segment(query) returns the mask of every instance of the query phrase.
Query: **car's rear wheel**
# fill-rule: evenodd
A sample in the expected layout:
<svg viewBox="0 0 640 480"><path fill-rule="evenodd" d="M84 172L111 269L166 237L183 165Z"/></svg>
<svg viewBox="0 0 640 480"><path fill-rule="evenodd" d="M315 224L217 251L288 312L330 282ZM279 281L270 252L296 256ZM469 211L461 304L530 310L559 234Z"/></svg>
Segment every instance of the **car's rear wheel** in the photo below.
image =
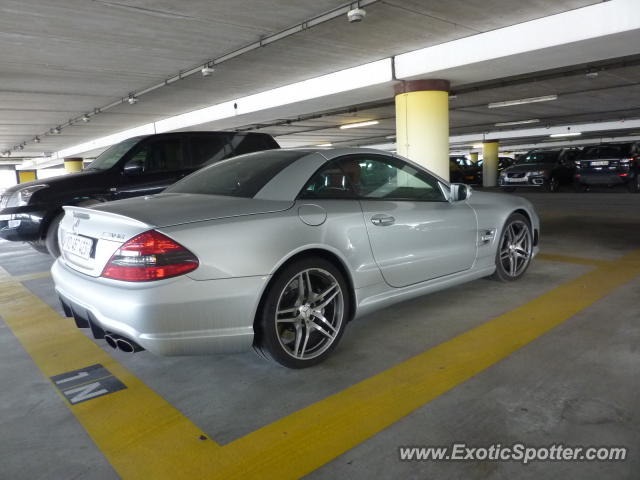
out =
<svg viewBox="0 0 640 480"><path fill-rule="evenodd" d="M636 173L634 178L630 180L627 184L628 190L632 193L636 193L640 192L640 174Z"/></svg>
<svg viewBox="0 0 640 480"><path fill-rule="evenodd" d="M509 282L517 280L523 276L530 264L533 251L533 237L530 223L526 217L518 213L514 213L507 220L503 229L498 245L496 256L496 271L490 278L504 282Z"/></svg>
<svg viewBox="0 0 640 480"><path fill-rule="evenodd" d="M288 368L305 368L323 361L332 351L340 340L348 318L349 308L349 291L345 280L338 268L328 260L318 257L310 257L293 262L278 273L266 293L256 327L256 348L261 355L275 361Z"/></svg>
<svg viewBox="0 0 640 480"><path fill-rule="evenodd" d="M34 241L32 242L28 242L29 246L36 251L40 253L47 254L48 254L48 251L43 241Z"/></svg>
<svg viewBox="0 0 640 480"><path fill-rule="evenodd" d="M57 258L60 256L60 250L58 242L58 231L59 225L65 213L60 213L50 221L46 234L45 241L46 250L52 257Z"/></svg>
<svg viewBox="0 0 640 480"><path fill-rule="evenodd" d="M559 177L553 176L546 182L546 189L548 192L555 193L559 191L560 187L560 182L558 178Z"/></svg>

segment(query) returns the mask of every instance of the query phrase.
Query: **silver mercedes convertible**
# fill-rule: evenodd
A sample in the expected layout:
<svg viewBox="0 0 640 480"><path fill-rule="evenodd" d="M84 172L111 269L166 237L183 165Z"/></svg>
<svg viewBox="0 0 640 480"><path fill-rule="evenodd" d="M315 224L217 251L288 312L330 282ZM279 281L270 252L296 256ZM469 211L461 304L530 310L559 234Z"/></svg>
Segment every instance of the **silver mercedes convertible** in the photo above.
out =
<svg viewBox="0 0 640 480"><path fill-rule="evenodd" d="M524 274L538 249L539 220L530 202L515 196L471 191L469 186L449 183L416 164L398 156L371 149L298 149L265 151L236 157L199 170L157 195L102 204L88 208L66 207L58 236L62 254L51 268L56 288L66 314L113 347L128 352L146 350L159 355L202 354L239 351L254 347L260 354L290 368L310 367L326 358L337 345L348 321L394 303L486 276L502 281L515 281Z"/></svg>

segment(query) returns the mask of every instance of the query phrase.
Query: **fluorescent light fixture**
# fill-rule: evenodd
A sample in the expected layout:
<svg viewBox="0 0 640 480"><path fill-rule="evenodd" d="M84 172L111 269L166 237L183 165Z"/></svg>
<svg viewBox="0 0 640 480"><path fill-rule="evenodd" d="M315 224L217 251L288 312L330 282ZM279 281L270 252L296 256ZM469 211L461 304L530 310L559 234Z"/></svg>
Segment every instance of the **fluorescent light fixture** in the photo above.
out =
<svg viewBox="0 0 640 480"><path fill-rule="evenodd" d="M559 97L556 95L547 95L545 96L535 97L497 102L489 103L487 108L498 108L512 106L534 103L540 102L551 101L555 100Z"/></svg>
<svg viewBox="0 0 640 480"><path fill-rule="evenodd" d="M504 126L508 126L526 124L538 123L541 121L538 119L529 119L527 120L513 121L507 122L503 122L495 123L495 126L499 127Z"/></svg>
<svg viewBox="0 0 640 480"><path fill-rule="evenodd" d="M342 125L338 128L343 129L347 129L363 127L379 124L379 120L371 120L373 121L367 121L347 124Z"/></svg>
<svg viewBox="0 0 640 480"><path fill-rule="evenodd" d="M549 135L551 138L564 137L575 136L579 136L583 133L579 132L568 132L566 133L557 133Z"/></svg>
<svg viewBox="0 0 640 480"><path fill-rule="evenodd" d="M332 143L326 142L328 143L323 143L315 145L318 147L331 147L332 145Z"/></svg>
<svg viewBox="0 0 640 480"><path fill-rule="evenodd" d="M395 139L396 137L395 133L394 135L389 135L384 138L386 139Z"/></svg>
<svg viewBox="0 0 640 480"><path fill-rule="evenodd" d="M483 144L479 143L481 144L474 144L473 143L472 148L476 149L483 148Z"/></svg>

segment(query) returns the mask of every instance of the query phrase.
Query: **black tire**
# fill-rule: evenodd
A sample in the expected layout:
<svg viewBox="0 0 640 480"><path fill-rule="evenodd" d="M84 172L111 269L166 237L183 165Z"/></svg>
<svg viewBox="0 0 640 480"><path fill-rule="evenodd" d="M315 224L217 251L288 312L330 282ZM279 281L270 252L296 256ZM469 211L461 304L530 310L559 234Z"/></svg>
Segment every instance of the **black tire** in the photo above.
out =
<svg viewBox="0 0 640 480"><path fill-rule="evenodd" d="M350 293L347 283L339 269L331 262L323 258L314 256L295 260L277 273L265 293L256 319L254 348L260 356L276 362L288 368L297 369L310 367L323 361L329 356L339 342L349 317ZM287 307L281 310L282 320L276 323L276 315L279 305ZM303 281L303 292L300 291L300 279L307 279L312 285L309 295L307 281ZM320 310L315 309L329 300L330 303ZM315 317L314 312L319 313L326 321ZM331 335L322 334L318 327ZM319 299L321 291L326 296ZM327 320L331 329L326 328ZM289 322L289 318L296 319ZM308 351L307 358L303 358Z"/></svg>
<svg viewBox="0 0 640 480"><path fill-rule="evenodd" d="M33 242L28 242L29 246L36 251L43 254L49 254L49 253L43 241L35 241Z"/></svg>
<svg viewBox="0 0 640 480"><path fill-rule="evenodd" d="M516 190L515 187L501 187L501 190L505 192L510 193L514 192Z"/></svg>
<svg viewBox="0 0 640 480"><path fill-rule="evenodd" d="M47 252L53 257L57 259L60 255L60 251L58 241L58 228L61 221L65 213L60 213L50 221L46 234L45 239L45 244Z"/></svg>
<svg viewBox="0 0 640 480"><path fill-rule="evenodd" d="M636 193L640 192L640 177L639 173L636 173L634 177L627 182L627 187L630 193Z"/></svg>
<svg viewBox="0 0 640 480"><path fill-rule="evenodd" d="M560 188L560 182L558 177L554 176L551 176L545 183L545 187L546 191L551 193L555 193L559 192Z"/></svg>
<svg viewBox="0 0 640 480"><path fill-rule="evenodd" d="M533 234L531 225L529 221L524 215L517 213L513 213L506 221L497 244L497 248L495 260L496 266L496 271L489 278L497 281L506 282L512 282L517 280L525 274L531 262L533 247ZM524 238L528 243L521 248L520 255L526 255L515 258L519 249L509 248L505 248L506 244L511 242L507 237L513 232L516 236L521 232L520 227L526 229ZM514 261L517 267L518 261L522 261L521 266L514 272L508 271L505 264L505 259L507 265ZM508 259L504 257L505 250L510 253ZM512 225L514 229L509 229Z"/></svg>

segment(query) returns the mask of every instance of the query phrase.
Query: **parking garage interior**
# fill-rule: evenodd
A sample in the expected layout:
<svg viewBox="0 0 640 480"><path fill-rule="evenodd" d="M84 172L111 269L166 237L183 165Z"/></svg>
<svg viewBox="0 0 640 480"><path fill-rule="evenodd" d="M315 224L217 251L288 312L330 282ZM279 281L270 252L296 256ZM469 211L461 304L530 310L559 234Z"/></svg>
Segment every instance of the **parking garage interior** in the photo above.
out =
<svg viewBox="0 0 640 480"><path fill-rule="evenodd" d="M428 0L290 1L275 0L91 1L1 0L0 11L0 233L20 227L11 207L21 188L47 184L51 178L81 176L102 152L121 142L142 136L203 132L271 136L282 149L366 151L405 157L438 176L443 185L465 183L469 198L526 199L541 219L536 254L522 279L503 283L481 278L381 308L350 320L337 347L325 361L309 368L287 369L252 352L169 356L111 348L92 328L78 328L50 273L56 259L45 235L28 241L6 234L0 247L0 479L218 478L222 479L447 478L491 479L592 478L636 479L640 470L640 420L637 413L640 325L640 4L635 0L461 0L442 2ZM570 174L554 187L551 167L532 167L521 175L508 173L536 152L555 151ZM489 453L520 448L532 455L526 460ZM552 458L559 448L603 455ZM87 379L103 394L81 398ZM445 447L443 458L418 457L428 449ZM611 148L624 152L614 157L596 153ZM88 211L99 201L79 204ZM455 445L465 453L453 459Z"/></svg>

